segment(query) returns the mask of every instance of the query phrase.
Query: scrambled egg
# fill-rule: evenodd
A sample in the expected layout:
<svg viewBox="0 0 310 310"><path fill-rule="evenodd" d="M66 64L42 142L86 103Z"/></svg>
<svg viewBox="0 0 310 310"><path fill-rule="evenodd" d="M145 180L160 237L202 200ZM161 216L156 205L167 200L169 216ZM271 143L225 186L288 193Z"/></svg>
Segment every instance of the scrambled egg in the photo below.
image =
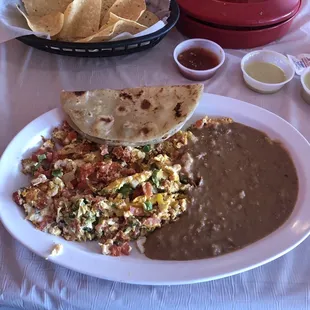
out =
<svg viewBox="0 0 310 310"><path fill-rule="evenodd" d="M61 244L56 244L51 251L48 257L46 257L46 261L47 259L48 261L49 257L53 256L57 256L62 254L63 250L63 245Z"/></svg>
<svg viewBox="0 0 310 310"><path fill-rule="evenodd" d="M146 236L155 229L176 220L186 209L187 202L186 191L191 185L180 178L181 166L174 163L174 158L183 146L187 145L188 139L194 139L189 132L179 132L167 141L155 146L131 147L109 147L95 144L86 140L65 124L53 130L52 139L44 140L40 148L33 153L31 157L22 161L23 172L31 176L31 182L28 187L22 188L13 194L13 198L16 203L24 208L27 220L31 221L37 228L45 232L71 240L83 242L89 240L97 240L103 254L116 256L123 255L128 255L131 250L129 242L138 239L141 248ZM56 256L62 252L62 245L56 245L51 254Z"/></svg>
<svg viewBox="0 0 310 310"><path fill-rule="evenodd" d="M113 182L103 189L103 191L110 192L114 192L121 188L123 185L128 184L135 188L140 184L143 182L144 182L150 178L152 174L152 172L150 171L143 171L145 172L135 174L132 176L131 176L124 178L119 179Z"/></svg>

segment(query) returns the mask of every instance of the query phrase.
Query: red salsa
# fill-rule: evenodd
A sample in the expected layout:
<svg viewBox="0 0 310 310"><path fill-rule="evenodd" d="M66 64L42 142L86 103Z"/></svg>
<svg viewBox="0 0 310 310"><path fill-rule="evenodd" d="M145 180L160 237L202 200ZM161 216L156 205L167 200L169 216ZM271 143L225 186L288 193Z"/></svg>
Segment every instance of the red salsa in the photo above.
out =
<svg viewBox="0 0 310 310"><path fill-rule="evenodd" d="M178 61L184 66L190 69L195 70L207 70L216 67L219 63L219 59L217 55L211 51L207 49L201 48L192 48L183 52L178 55Z"/></svg>

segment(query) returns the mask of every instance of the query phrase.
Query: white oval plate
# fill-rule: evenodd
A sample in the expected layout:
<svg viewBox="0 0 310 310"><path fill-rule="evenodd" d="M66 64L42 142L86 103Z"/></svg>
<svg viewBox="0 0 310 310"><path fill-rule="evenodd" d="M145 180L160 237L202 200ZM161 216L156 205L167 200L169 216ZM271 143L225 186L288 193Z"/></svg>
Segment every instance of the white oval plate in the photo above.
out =
<svg viewBox="0 0 310 310"><path fill-rule="evenodd" d="M214 258L192 261L179 262L150 260L140 253L134 248L130 256L126 257L114 257L104 256L99 253L99 247L96 242L79 243L66 241L62 238L47 234L35 229L30 222L24 220L24 212L12 201L11 194L19 188L27 184L28 180L20 171L20 160L29 154L41 142L41 135L49 136L52 128L60 124L65 117L59 109L55 109L41 116L29 124L14 138L5 151L0 162L0 200L1 204L0 213L1 219L7 230L18 240L32 251L43 257L47 256L55 243L61 243L64 247L63 254L49 259L55 263L85 274L105 279L123 282L139 284L165 285L194 283L222 278L257 267L273 260L290 251L304 240L310 234L310 145L302 135L288 123L279 117L265 110L250 104L233 99L209 94L205 94L191 119L190 123L206 115L231 117L236 121L264 131L273 139L281 140L292 156L299 178L299 190L298 201L292 214L286 223L273 233L257 242L235 252Z"/></svg>

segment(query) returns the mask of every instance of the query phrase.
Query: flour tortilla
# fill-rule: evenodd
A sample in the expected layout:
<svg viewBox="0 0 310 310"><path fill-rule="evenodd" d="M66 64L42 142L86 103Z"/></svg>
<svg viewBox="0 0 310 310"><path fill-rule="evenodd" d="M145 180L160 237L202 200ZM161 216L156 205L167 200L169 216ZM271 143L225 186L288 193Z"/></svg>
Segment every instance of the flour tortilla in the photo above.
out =
<svg viewBox="0 0 310 310"><path fill-rule="evenodd" d="M101 90L70 92L63 91L61 95L61 103L70 123L74 129L83 134L89 139L98 143L106 143L112 145L117 145L134 146L159 143L167 139L179 130L193 113L203 92L203 84L195 84L193 85L153 87L146 87L118 90Z"/></svg>

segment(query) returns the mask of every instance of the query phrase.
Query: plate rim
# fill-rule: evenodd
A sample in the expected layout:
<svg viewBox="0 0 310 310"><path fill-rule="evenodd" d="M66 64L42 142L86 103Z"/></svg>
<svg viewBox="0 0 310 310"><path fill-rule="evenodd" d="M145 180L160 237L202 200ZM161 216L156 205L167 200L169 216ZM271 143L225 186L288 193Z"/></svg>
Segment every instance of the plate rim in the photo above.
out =
<svg viewBox="0 0 310 310"><path fill-rule="evenodd" d="M126 283L150 285L174 285L196 283L208 281L226 277L250 270L274 260L290 251L306 239L310 233L310 211L309 214L309 224L297 240L278 253L272 255L258 262L249 263L244 263L243 267L209 276L192 277L187 273L182 276L177 274L175 279L169 280L161 280L157 281L144 279L135 279L130 276L122 278L115 276L106 276L94 273L94 271L82 270L74 264L70 264L70 255L66 252L60 256L50 258L51 261L72 270L85 274L104 279ZM293 132L302 139L304 143L310 151L310 144L291 124L279 116L265 109L237 99L204 93L197 108L206 102L220 100L228 102L224 104L238 104L270 116L282 122ZM151 261L161 267L168 272L167 268L162 265L168 266L175 265L179 267L190 266L194 264L198 265L204 271L203 265L210 263L213 264L215 260L220 262L224 260L233 259L236 253L254 248L263 240L270 239L282 226L271 234L260 240L240 250L214 258L209 259L181 262L175 262ZM2 176L3 162L10 150L22 135L26 131L31 129L33 125L47 117L60 117L64 115L60 108L56 108L43 114L32 121L27 125L13 138L4 151L0 159L0 174ZM17 240L33 252L42 257L46 257L46 251L43 253L27 243L17 234L3 218L4 211L0 206L0 219L7 231ZM113 262L108 262L109 264L117 267L119 263L125 266L130 265L133 261L126 262L117 258L113 258ZM2 190L0 180L0 199L1 201L5 194ZM80 251L81 258L86 260L88 255ZM104 264L107 260L100 254L101 260ZM151 268L153 264L146 263L143 261L142 265L149 265ZM56 240L54 236L45 239ZM310 173L310 165L309 166L306 173ZM309 184L310 175L306 175ZM305 198L310 199L310 193ZM47 236L51 236L44 233L37 231ZM59 243L64 243L62 238ZM244 113L244 111L240 111L240 115ZM206 110L205 106L201 108ZM87 253L91 255L96 253ZM194 111L194 116L197 114Z"/></svg>

